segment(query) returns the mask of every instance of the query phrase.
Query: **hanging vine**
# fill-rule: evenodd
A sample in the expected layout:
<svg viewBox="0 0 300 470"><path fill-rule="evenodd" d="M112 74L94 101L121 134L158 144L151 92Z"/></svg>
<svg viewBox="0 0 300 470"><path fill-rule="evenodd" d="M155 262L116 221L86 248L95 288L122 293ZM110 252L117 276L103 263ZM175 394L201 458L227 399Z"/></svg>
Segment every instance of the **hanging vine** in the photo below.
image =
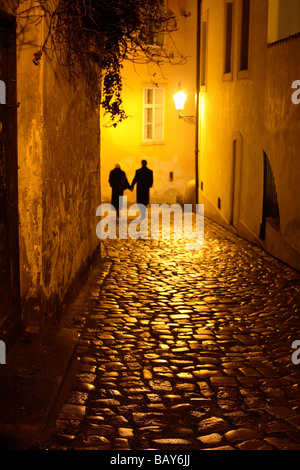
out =
<svg viewBox="0 0 300 470"><path fill-rule="evenodd" d="M49 50L54 50L61 64L68 67L74 75L84 75L95 92L96 98L110 118L111 125L115 126L127 116L123 108L122 95L122 69L124 60L128 60L138 63L154 63L160 68L164 62L175 63L184 62L185 58L178 52L170 34L176 29L176 19L173 13L165 7L165 0L159 0L32 0L28 8L28 0L18 0L18 14L20 18L31 16L37 24L43 16L48 26L47 36L44 43L34 56L34 62L37 66L42 59L43 53ZM153 37L162 33L168 35L171 39L172 51L161 45L152 48Z"/></svg>

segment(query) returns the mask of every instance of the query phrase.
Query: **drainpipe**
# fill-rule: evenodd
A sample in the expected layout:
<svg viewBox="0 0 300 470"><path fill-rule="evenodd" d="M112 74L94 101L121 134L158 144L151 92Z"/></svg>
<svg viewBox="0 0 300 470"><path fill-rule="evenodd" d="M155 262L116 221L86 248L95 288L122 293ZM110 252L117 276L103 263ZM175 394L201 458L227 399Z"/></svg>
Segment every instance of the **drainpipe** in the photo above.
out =
<svg viewBox="0 0 300 470"><path fill-rule="evenodd" d="M195 200L196 206L195 211L197 211L197 207L199 196L198 197L199 185L199 115L200 93L200 53L201 31L201 10L202 0L197 0L197 27L196 42L197 40L196 49L196 102L195 125L195 188L196 196Z"/></svg>

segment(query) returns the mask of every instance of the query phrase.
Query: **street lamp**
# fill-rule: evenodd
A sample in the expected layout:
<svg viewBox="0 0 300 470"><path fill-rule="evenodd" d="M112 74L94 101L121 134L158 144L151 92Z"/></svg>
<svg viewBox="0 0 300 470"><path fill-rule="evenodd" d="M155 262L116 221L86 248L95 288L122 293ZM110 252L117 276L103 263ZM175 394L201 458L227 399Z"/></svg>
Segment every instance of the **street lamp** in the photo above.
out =
<svg viewBox="0 0 300 470"><path fill-rule="evenodd" d="M173 98L175 103L175 107L179 112L179 118L181 118L190 123L195 123L195 115L182 115L181 112L184 108L185 103L187 96L182 90L181 84L179 81L178 88L178 92L173 95Z"/></svg>
<svg viewBox="0 0 300 470"><path fill-rule="evenodd" d="M178 92L173 95L174 100L175 104L175 108L178 110L183 110L187 96L182 90L181 84L179 81L178 88Z"/></svg>

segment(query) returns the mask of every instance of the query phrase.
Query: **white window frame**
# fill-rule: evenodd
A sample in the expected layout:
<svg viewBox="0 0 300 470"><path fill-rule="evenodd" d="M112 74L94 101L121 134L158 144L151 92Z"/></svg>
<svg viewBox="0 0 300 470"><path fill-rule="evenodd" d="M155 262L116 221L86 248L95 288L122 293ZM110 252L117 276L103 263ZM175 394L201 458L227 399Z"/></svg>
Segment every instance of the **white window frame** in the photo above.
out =
<svg viewBox="0 0 300 470"><path fill-rule="evenodd" d="M165 91L164 87L147 86L143 88L143 109L142 132L142 139L144 143L160 143L164 141L164 111ZM156 111L160 108L162 117L161 122L162 129L161 136L157 137L155 135L155 128L157 124L156 117L157 119L157 115ZM153 90L153 102L149 104L145 102L146 92L148 90ZM152 121L146 122L145 117L145 109L152 109ZM155 103L155 94L158 90L162 91L162 103ZM149 137L146 131L146 126L151 126L152 132L152 137Z"/></svg>

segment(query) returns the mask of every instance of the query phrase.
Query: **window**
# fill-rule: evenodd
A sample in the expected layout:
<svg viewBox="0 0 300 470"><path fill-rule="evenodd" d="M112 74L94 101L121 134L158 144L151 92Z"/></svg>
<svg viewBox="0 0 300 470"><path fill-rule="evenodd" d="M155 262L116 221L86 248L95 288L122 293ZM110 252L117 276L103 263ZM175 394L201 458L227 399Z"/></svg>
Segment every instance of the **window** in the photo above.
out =
<svg viewBox="0 0 300 470"><path fill-rule="evenodd" d="M240 70L248 70L249 54L249 45L250 23L250 0L243 0L242 3L241 32L240 55Z"/></svg>
<svg viewBox="0 0 300 470"><path fill-rule="evenodd" d="M278 203L277 196L276 186L272 169L269 158L264 151L264 176L263 199L263 214L261 227L260 238L265 239L265 236L267 220L270 219L280 228L280 216L279 207Z"/></svg>
<svg viewBox="0 0 300 470"><path fill-rule="evenodd" d="M149 27L147 35L143 37L143 40L146 45L150 47L163 47L165 43L164 44L165 39L165 35L163 30L155 30L155 28Z"/></svg>
<svg viewBox="0 0 300 470"><path fill-rule="evenodd" d="M159 142L163 141L164 102L164 88L156 87L148 87L144 88L143 107L143 142Z"/></svg>
<svg viewBox="0 0 300 470"><path fill-rule="evenodd" d="M160 28L157 24L149 24L147 33L143 35L142 39L145 44L146 45L150 47L164 47L165 43L165 34L164 30ZM160 5L159 7L162 13L163 15L165 11L165 0L161 0Z"/></svg>
<svg viewBox="0 0 300 470"><path fill-rule="evenodd" d="M231 2L226 2L225 5L225 56L224 73L227 74L232 72L232 47L233 25L233 3Z"/></svg>

